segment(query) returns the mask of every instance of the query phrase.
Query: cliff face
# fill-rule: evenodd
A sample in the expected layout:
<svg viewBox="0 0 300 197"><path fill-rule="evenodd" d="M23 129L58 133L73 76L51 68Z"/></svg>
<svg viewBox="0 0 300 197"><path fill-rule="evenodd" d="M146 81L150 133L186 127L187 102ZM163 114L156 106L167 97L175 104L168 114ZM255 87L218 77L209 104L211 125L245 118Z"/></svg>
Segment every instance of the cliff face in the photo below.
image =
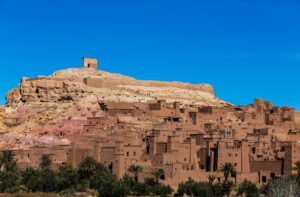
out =
<svg viewBox="0 0 300 197"><path fill-rule="evenodd" d="M169 102L175 101L179 101L185 104L222 106L230 105L214 96L212 86L206 84L194 85L185 83L177 82L140 81L126 76L88 69L69 69L56 72L47 77L39 77L31 79L23 77L18 87L8 92L6 96L7 104L0 108L0 145L0 149L5 148L25 148L34 144L47 143L68 143L59 141L54 136L61 131L69 133L76 133L81 132L82 126L86 118L97 112L101 113L99 107L99 102L107 102L111 101L120 102L144 102L156 99L165 99ZM49 136L47 138L40 136Z"/></svg>

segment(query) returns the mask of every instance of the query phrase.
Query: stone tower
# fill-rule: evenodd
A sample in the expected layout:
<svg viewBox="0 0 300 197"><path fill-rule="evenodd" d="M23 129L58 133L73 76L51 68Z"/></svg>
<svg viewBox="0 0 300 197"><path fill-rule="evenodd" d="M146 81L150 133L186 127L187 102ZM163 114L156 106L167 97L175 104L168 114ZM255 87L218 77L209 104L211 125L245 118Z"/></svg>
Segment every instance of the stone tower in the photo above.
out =
<svg viewBox="0 0 300 197"><path fill-rule="evenodd" d="M82 63L82 67L85 68L89 68L97 70L98 69L97 60L98 59L92 58L83 57Z"/></svg>

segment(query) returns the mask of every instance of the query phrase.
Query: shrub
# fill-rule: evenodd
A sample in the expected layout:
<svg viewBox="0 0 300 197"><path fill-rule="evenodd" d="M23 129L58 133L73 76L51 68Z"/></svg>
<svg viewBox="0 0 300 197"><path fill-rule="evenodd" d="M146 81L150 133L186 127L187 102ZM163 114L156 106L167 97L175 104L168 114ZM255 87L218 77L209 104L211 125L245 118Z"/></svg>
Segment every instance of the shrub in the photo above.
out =
<svg viewBox="0 0 300 197"><path fill-rule="evenodd" d="M297 181L297 179L292 176L287 176L277 179L273 180L269 182L265 189L266 191L266 196L273 197L283 197L287 196L292 197L296 197L300 195L300 190L299 185Z"/></svg>
<svg viewBox="0 0 300 197"><path fill-rule="evenodd" d="M237 189L237 195L245 195L247 197L258 197L259 195L259 190L256 185L257 184L250 182L252 181L246 180L245 180L240 184L239 185Z"/></svg>

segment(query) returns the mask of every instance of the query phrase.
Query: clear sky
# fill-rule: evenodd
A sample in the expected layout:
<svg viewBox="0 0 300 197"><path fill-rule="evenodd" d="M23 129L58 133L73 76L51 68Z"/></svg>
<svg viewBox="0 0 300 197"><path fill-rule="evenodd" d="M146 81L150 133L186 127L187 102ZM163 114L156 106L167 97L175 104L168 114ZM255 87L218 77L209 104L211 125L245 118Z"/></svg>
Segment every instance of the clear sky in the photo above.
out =
<svg viewBox="0 0 300 197"><path fill-rule="evenodd" d="M12 88L17 86L22 76L33 77L39 75L48 75L57 70L72 67L80 67L82 56L96 57L99 61L99 69L129 75L138 79L173 80L194 83L211 83L214 87L216 96L235 104L243 104L252 103L253 97L260 97L271 100L277 105L288 105L300 109L300 0L179 0L122 0L118 1L112 0L25 0L0 0L0 103L5 104L5 93Z"/></svg>

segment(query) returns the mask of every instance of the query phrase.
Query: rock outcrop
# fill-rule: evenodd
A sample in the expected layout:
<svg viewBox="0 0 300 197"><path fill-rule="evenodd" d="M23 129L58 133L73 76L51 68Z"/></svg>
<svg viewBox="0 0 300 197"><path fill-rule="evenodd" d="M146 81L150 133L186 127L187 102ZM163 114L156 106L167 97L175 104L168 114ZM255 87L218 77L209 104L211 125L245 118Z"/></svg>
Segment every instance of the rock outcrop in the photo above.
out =
<svg viewBox="0 0 300 197"><path fill-rule="evenodd" d="M50 136L49 139L57 135L61 132L72 133L79 133L86 118L92 116L95 112L99 112L99 102L107 102L111 101L120 102L144 102L156 99L164 99L168 102L179 101L185 104L221 106L231 105L213 96L214 95L212 86L205 84L196 85L178 82L141 81L133 78L117 74L109 73L92 69L69 69L56 72L49 76L40 76L36 78L22 78L18 88L13 89L7 93L6 97L7 101L7 105L0 107L0 129L1 137L0 149L5 148L23 148L39 142L39 139L44 140L43 136ZM59 141L49 141L59 143Z"/></svg>
<svg viewBox="0 0 300 197"><path fill-rule="evenodd" d="M19 103L36 102L55 102L79 100L85 97L93 95L98 97L99 99L109 101L132 102L141 102L156 99L176 100L190 103L208 105L226 105L227 103L215 98L214 95L212 86L205 84L196 85L178 82L141 81L128 77L120 75L88 69L69 69L65 70L59 71L48 77L39 77L31 79L26 78L22 78L19 88L11 90L6 96L8 105L14 105Z"/></svg>

